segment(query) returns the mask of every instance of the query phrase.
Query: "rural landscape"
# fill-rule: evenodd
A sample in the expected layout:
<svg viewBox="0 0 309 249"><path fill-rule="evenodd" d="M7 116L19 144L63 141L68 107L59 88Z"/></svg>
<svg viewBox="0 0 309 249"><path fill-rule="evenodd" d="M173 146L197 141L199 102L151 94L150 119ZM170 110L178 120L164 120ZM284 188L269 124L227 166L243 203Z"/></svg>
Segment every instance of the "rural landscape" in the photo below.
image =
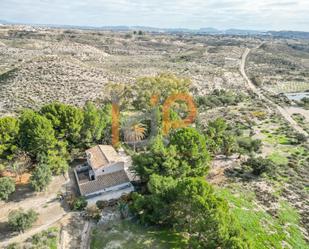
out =
<svg viewBox="0 0 309 249"><path fill-rule="evenodd" d="M249 33L237 31L214 33L183 30L150 30L146 28L98 29L12 24L1 24L0 29L0 248L67 249L168 249L197 248L222 249L309 249L309 35L305 32L273 32ZM187 119L194 112L194 119Z"/></svg>

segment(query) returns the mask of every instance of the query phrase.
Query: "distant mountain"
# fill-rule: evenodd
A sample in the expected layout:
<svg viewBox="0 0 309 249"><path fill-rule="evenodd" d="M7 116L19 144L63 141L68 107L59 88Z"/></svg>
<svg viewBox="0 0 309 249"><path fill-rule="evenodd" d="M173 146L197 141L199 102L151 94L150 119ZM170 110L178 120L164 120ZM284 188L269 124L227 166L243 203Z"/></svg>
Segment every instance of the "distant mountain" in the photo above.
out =
<svg viewBox="0 0 309 249"><path fill-rule="evenodd" d="M0 24L9 24L11 23L5 20L0 20Z"/></svg>
<svg viewBox="0 0 309 249"><path fill-rule="evenodd" d="M199 32L204 33L221 33L223 32L219 30L211 27L207 27L205 28L201 28L200 27Z"/></svg>
<svg viewBox="0 0 309 249"><path fill-rule="evenodd" d="M309 39L309 32L297 31L268 31L267 33L275 37L289 38L304 39Z"/></svg>
<svg viewBox="0 0 309 249"><path fill-rule="evenodd" d="M264 31L241 29L234 29L220 30L215 28L209 27L203 27L199 29L179 28L160 28L145 26L128 26L124 25L112 26L103 26L99 27L91 26L66 25L48 24L33 24L17 23L4 20L0 20L0 24L5 25L13 24L20 25L27 25L35 27L45 27L65 29L77 29L94 30L126 32L128 32L136 30L136 31L140 30L144 32L165 33L171 33L204 34L210 34L217 35L215 34L234 35L247 36L264 35L276 37L290 38L301 39L309 39L309 32L297 31Z"/></svg>
<svg viewBox="0 0 309 249"><path fill-rule="evenodd" d="M266 33L267 32L262 31L252 30L234 29L228 29L224 31L225 34L240 35L262 35Z"/></svg>

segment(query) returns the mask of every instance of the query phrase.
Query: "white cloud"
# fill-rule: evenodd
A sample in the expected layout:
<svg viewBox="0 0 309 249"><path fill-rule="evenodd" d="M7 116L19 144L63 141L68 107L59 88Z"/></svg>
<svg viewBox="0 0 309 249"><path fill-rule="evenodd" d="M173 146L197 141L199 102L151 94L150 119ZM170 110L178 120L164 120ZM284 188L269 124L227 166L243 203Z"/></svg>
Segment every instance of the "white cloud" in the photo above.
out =
<svg viewBox="0 0 309 249"><path fill-rule="evenodd" d="M309 31L309 0L303 0L220 0L119 0L83 0L0 0L0 19L32 23L68 24L100 26L109 25L140 25L160 27L182 27L197 28L202 27L233 28L256 29L264 30L275 29L283 29L304 30Z"/></svg>

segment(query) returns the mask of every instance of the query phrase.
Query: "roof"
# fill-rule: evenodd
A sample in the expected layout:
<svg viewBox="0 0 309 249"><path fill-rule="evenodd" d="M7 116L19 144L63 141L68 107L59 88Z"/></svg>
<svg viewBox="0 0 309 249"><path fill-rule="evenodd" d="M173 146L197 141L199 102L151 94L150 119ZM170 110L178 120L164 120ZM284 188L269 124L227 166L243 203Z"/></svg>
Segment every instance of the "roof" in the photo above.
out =
<svg viewBox="0 0 309 249"><path fill-rule="evenodd" d="M115 172L98 176L96 180L90 181L88 181L84 183L80 183L79 186L81 194L82 195L86 195L111 187L130 182L129 178L124 170L120 170Z"/></svg>
<svg viewBox="0 0 309 249"><path fill-rule="evenodd" d="M93 169L98 169L107 165L111 163L121 161L120 157L116 151L112 146L108 145L98 145L96 146L91 148L85 151L88 158L90 165Z"/></svg>

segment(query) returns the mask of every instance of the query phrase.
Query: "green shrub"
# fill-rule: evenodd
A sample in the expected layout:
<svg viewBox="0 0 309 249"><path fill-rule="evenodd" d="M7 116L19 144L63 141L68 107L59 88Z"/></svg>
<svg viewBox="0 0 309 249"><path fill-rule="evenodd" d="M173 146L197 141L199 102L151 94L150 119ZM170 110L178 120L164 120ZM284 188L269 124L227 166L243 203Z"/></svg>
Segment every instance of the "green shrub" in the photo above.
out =
<svg viewBox="0 0 309 249"><path fill-rule="evenodd" d="M15 210L9 213L8 219L8 223L11 228L15 231L23 232L28 229L32 227L33 223L38 219L38 213L31 209L30 210L26 212L21 209L17 210Z"/></svg>
<svg viewBox="0 0 309 249"><path fill-rule="evenodd" d="M88 203L86 199L84 199L86 198L82 196L80 197L79 197L73 200L71 207L72 210L75 211L80 211L85 210L86 206L87 208Z"/></svg>
<svg viewBox="0 0 309 249"><path fill-rule="evenodd" d="M1 177L0 180L0 200L7 200L10 194L12 194L15 190L15 182L12 178L8 177Z"/></svg>
<svg viewBox="0 0 309 249"><path fill-rule="evenodd" d="M100 210L104 209L104 208L109 206L109 205L108 201L100 200L96 202L96 204L97 208L102 209Z"/></svg>
<svg viewBox="0 0 309 249"><path fill-rule="evenodd" d="M260 175L263 173L270 173L274 172L275 166L275 164L269 159L265 159L261 157L256 158L252 157L248 159L244 164L248 166L252 169L252 174L259 176Z"/></svg>

